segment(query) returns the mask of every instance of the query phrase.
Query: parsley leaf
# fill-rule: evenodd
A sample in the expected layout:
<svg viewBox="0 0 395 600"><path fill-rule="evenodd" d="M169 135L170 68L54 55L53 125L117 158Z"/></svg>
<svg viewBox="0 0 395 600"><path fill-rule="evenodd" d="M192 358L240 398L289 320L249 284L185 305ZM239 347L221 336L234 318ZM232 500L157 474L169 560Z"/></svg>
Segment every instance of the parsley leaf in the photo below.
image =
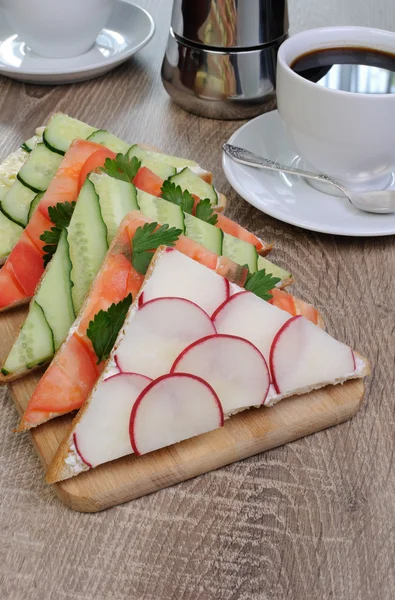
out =
<svg viewBox="0 0 395 600"><path fill-rule="evenodd" d="M91 341L95 352L98 359L97 364L108 358L114 345L120 330L123 325L129 308L132 302L132 295L130 294L117 304L113 303L107 311L101 310L97 313L92 321L90 321L87 331L87 336Z"/></svg>
<svg viewBox="0 0 395 600"><path fill-rule="evenodd" d="M163 225L157 229L158 225L155 221L151 223L147 223L142 227L138 227L134 235L132 242L132 263L134 268L141 274L145 274L152 258L152 252L161 245L174 246L183 230L172 227L170 229L168 224Z"/></svg>
<svg viewBox="0 0 395 600"><path fill-rule="evenodd" d="M276 285L276 284L280 282L280 278L274 277L269 273L266 273L265 268L252 274L248 274L246 282L244 286L246 290L250 291L261 298L265 300L270 300L273 296L269 293Z"/></svg>
<svg viewBox="0 0 395 600"><path fill-rule="evenodd" d="M215 213L213 209L209 198L201 200L198 204L197 203L195 216L201 220L206 222L212 225L216 225L218 218L217 214Z"/></svg>
<svg viewBox="0 0 395 600"><path fill-rule="evenodd" d="M75 202L66 202L62 203L58 203L54 206L49 206L48 209L49 218L57 227L61 228L68 227L72 215L75 207Z"/></svg>
<svg viewBox="0 0 395 600"><path fill-rule="evenodd" d="M166 200L175 204L179 205L185 213L192 214L194 206L194 200L188 189L183 192L180 186L177 186L172 182L165 180L162 186L161 191L161 197Z"/></svg>
<svg viewBox="0 0 395 600"><path fill-rule="evenodd" d="M51 220L55 227L53 227L49 230L45 231L39 238L47 244L43 246L44 256L43 254L44 268L45 268L55 253L59 242L62 231L69 225L75 206L75 202L65 202L48 207L48 213Z"/></svg>
<svg viewBox="0 0 395 600"><path fill-rule="evenodd" d="M128 182L132 182L141 166L141 162L134 155L131 159L127 154L118 153L115 159L108 158L105 160L104 167L101 167L101 171L112 177Z"/></svg>

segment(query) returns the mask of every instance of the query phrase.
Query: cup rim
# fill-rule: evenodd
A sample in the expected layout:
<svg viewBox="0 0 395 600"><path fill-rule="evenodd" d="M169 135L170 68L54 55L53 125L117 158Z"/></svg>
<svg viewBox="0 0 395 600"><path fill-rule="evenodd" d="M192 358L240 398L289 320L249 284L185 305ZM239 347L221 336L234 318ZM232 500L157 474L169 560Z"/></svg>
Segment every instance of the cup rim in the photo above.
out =
<svg viewBox="0 0 395 600"><path fill-rule="evenodd" d="M277 56L277 61L281 66L294 81L301 83L317 91L319 88L322 93L350 96L353 97L375 99L376 103L380 97L382 99L387 99L391 97L395 99L395 94L390 93L374 94L363 92L354 92L342 90L337 90L320 86L302 77L293 70L284 55L286 50L295 40L305 38L307 34L317 34L317 49L328 48L336 48L341 43L342 47L346 45L350 47L356 45L356 42L352 43L345 42L344 39L339 40L339 44L334 41L328 41L326 45L323 45L318 42L320 35L330 32L337 32L344 35L348 32L364 33L369 32L369 33L388 38L392 38L393 42L393 53L395 57L395 32L383 29L359 26L327 26L329 27L312 28L297 33L288 38L280 45ZM357 43L372 47L373 43L368 43L361 38L361 42ZM385 51L390 52L390 47ZM293 61L297 56L292 59ZM299 56L303 55L299 53Z"/></svg>

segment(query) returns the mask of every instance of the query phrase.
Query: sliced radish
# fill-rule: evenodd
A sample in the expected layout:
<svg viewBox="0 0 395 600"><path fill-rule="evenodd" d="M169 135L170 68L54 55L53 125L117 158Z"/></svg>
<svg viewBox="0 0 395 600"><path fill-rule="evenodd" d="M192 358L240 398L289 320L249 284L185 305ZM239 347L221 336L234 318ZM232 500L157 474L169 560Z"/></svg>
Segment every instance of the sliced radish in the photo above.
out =
<svg viewBox="0 0 395 600"><path fill-rule="evenodd" d="M215 328L210 318L199 306L188 300L173 297L152 300L136 310L124 328L123 337L116 351L116 360L121 371L137 372L153 378L168 373L175 359L183 349L197 339L215 333Z"/></svg>
<svg viewBox="0 0 395 600"><path fill-rule="evenodd" d="M260 351L248 341L239 337L227 335L213 335L194 342L181 353L173 365L171 372L180 372L193 374L202 378L212 386L220 399L224 413L229 414L242 408L263 404L268 393L270 382L269 374L266 362Z"/></svg>
<svg viewBox="0 0 395 600"><path fill-rule="evenodd" d="M83 461L90 467L94 467L105 462L110 461L133 452L130 442L129 429L130 414L134 404L140 394L152 380L144 376L133 373L122 373L111 377L99 383L92 396L89 404L75 428L74 439L77 450Z"/></svg>
<svg viewBox="0 0 395 600"><path fill-rule="evenodd" d="M308 388L322 387L338 380L343 380L355 371L355 363L353 351L347 346L331 337L328 333L301 316L291 318L283 325L274 338L270 354L270 368L275 389L278 394L283 394Z"/></svg>
<svg viewBox="0 0 395 600"><path fill-rule="evenodd" d="M130 418L130 440L134 452L139 455L153 451L218 428L223 425L223 413L220 401L212 387L201 378L188 374L170 374L159 378L151 383L140 395L133 408Z"/></svg>
<svg viewBox="0 0 395 600"><path fill-rule="evenodd" d="M226 279L192 259L177 251L173 250L162 255L161 260L156 264L154 275L148 280L144 286L143 302L147 302L152 299L163 297L175 297L184 298L195 303L211 315L217 306L226 300L229 295L229 286Z"/></svg>
<svg viewBox="0 0 395 600"><path fill-rule="evenodd" d="M271 345L274 337L281 326L289 319L289 315L283 311L274 307L250 292L242 292L231 296L222 306L216 310L212 317L215 326L218 333L239 336L249 341L258 348L268 362Z"/></svg>

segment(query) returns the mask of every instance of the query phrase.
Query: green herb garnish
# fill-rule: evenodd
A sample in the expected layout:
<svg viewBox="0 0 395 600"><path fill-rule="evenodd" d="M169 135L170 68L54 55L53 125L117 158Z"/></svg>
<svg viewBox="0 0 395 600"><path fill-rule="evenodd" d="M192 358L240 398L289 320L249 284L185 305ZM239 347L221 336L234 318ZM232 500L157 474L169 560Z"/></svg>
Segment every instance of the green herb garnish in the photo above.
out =
<svg viewBox="0 0 395 600"><path fill-rule="evenodd" d="M161 190L161 197L166 200L180 206L184 213L192 214L194 206L194 200L192 196L188 190L181 191L183 190L180 186L176 186L173 182L166 180L163 184Z"/></svg>
<svg viewBox="0 0 395 600"><path fill-rule="evenodd" d="M131 159L127 154L118 153L115 159L108 158L105 160L104 167L101 167L101 171L114 178L131 183L141 166L141 162L134 155Z"/></svg>
<svg viewBox="0 0 395 600"><path fill-rule="evenodd" d="M266 273L265 268L252 274L248 274L246 282L244 286L245 289L253 293L266 301L272 298L270 291L281 281L280 278L274 277L269 273ZM246 267L248 266L244 265Z"/></svg>
<svg viewBox="0 0 395 600"><path fill-rule="evenodd" d="M201 220L206 222L212 225L216 225L218 220L218 216L213 209L209 198L207 198L202 200L197 204L195 216Z"/></svg>
<svg viewBox="0 0 395 600"><path fill-rule="evenodd" d="M123 325L129 308L132 302L132 295L130 294L118 303L110 306L107 311L101 310L97 313L92 321L90 321L87 331L87 336L91 341L95 352L98 359L97 364L108 358L114 345L120 330Z"/></svg>
<svg viewBox="0 0 395 600"><path fill-rule="evenodd" d="M56 251L62 231L69 225L76 204L74 200L73 202L58 203L54 206L48 206L48 214L50 219L55 226L43 233L39 238L47 244L43 246L44 256L43 254L44 266L45 268Z"/></svg>
<svg viewBox="0 0 395 600"><path fill-rule="evenodd" d="M174 227L169 228L167 224L163 225L158 228L158 223L153 222L147 223L143 226L137 228L132 241L132 263L134 268L141 274L145 274L152 258L153 251L157 249L161 245L173 247L183 231Z"/></svg>

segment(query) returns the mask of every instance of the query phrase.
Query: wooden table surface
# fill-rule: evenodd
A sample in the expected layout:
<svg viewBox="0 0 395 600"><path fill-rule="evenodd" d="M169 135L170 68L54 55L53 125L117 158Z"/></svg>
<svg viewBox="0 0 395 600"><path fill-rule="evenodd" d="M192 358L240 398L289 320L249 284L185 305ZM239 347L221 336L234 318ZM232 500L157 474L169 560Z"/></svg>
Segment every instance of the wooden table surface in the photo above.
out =
<svg viewBox="0 0 395 600"><path fill-rule="evenodd" d="M373 368L364 404L355 418L350 422L119 507L93 515L76 513L66 508L43 481L43 472L28 437L11 433L17 422L16 411L4 390L0 391L0 598L6 600L330 600L392 600L395 596L395 473L394 456L395 420L394 373L395 259L393 238L350 239L310 233L287 225L259 213L232 192L221 169L221 145L241 123L212 121L187 114L173 105L162 88L159 75L170 17L171 1L138 0L157 20L157 32L152 42L132 60L102 78L78 85L51 87L24 85L0 77L0 159L31 135L34 127L45 122L58 109L128 139L153 143L170 153L189 156L213 170L217 187L229 196L228 215L264 238L276 242L273 259L291 269L296 279L294 292L316 305L324 316L329 331L370 358Z"/></svg>

